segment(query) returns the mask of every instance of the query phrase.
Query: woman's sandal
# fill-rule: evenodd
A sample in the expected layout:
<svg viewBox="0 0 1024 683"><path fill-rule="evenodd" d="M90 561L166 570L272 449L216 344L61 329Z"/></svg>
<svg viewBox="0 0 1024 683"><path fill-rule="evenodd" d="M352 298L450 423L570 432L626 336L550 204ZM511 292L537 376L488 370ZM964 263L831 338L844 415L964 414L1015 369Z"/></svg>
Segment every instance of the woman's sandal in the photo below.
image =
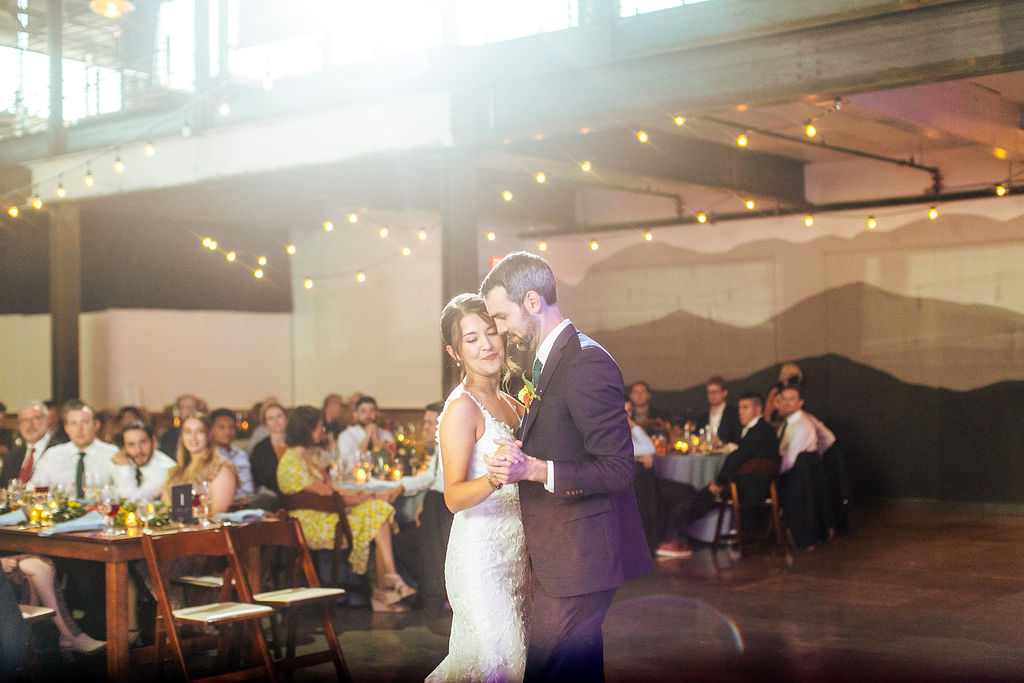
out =
<svg viewBox="0 0 1024 683"><path fill-rule="evenodd" d="M409 607L398 603L403 598L400 594L393 590L374 588L371 595L371 607L373 612L389 612L398 613L411 611Z"/></svg>
<svg viewBox="0 0 1024 683"><path fill-rule="evenodd" d="M399 574L386 574L384 578L389 590L399 595L399 600L406 598L416 593L416 589L409 586L403 580Z"/></svg>

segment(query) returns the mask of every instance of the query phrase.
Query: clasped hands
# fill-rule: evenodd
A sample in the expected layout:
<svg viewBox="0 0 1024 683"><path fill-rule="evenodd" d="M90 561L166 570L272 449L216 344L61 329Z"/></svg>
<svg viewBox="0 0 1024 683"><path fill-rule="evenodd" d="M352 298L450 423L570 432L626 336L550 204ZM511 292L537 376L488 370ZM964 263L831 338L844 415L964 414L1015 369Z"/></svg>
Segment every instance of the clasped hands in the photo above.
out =
<svg viewBox="0 0 1024 683"><path fill-rule="evenodd" d="M492 456L483 456L489 471L495 480L503 484L514 483L528 478L529 461L532 459L521 450L522 442L518 440L500 439L494 439L499 448Z"/></svg>

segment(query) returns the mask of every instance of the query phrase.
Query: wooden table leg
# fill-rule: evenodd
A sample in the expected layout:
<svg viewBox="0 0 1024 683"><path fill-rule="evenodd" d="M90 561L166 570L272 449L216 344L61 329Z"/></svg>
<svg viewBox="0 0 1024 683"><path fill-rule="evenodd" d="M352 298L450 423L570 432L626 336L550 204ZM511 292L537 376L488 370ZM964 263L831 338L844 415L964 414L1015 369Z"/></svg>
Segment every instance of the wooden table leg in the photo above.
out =
<svg viewBox="0 0 1024 683"><path fill-rule="evenodd" d="M106 578L106 616L107 662L108 682L117 683L130 680L129 634L129 620L128 587L129 575L127 562L107 562L105 566Z"/></svg>

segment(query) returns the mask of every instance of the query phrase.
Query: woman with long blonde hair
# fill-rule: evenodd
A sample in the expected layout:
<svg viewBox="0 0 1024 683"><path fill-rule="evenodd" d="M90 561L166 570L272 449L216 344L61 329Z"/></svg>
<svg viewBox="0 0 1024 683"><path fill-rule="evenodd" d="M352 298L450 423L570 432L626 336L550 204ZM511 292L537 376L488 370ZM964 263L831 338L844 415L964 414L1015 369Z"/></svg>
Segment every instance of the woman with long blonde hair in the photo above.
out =
<svg viewBox="0 0 1024 683"><path fill-rule="evenodd" d="M175 486L189 483L198 488L204 483L208 483L211 515L227 511L233 501L237 485L237 470L228 459L216 451L210 438L212 423L209 417L202 413L193 413L182 420L176 455L177 466L170 472L163 494L164 501L169 502L171 489Z"/></svg>

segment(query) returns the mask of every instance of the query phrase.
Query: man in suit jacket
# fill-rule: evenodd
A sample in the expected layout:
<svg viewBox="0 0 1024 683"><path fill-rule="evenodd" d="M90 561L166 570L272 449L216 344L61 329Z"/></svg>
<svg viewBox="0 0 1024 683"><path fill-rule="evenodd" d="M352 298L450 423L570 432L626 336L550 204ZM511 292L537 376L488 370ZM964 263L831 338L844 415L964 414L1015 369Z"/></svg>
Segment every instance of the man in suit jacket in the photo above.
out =
<svg viewBox="0 0 1024 683"><path fill-rule="evenodd" d="M634 462L630 429L623 408L623 379L615 360L596 342L580 332L558 310L554 275L543 258L521 251L502 258L480 287L498 330L511 343L536 353L532 383L536 389L522 424L519 442L505 442L488 465L500 482L518 482L525 537L533 572L533 600L525 680L603 680L603 646L600 627L619 585L653 570L632 486Z"/></svg>
<svg viewBox="0 0 1024 683"><path fill-rule="evenodd" d="M726 404L728 390L724 379L716 375L706 380L706 392L709 405L709 410L697 419L697 428L708 426L713 433L717 434L720 443L725 444L731 443L738 444L741 438L742 424L736 407Z"/></svg>
<svg viewBox="0 0 1024 683"><path fill-rule="evenodd" d="M36 466L48 448L54 444L54 440L48 428L47 408L41 403L34 402L28 404L18 412L18 421L21 444L15 447L3 457L3 464L0 473L0 487L6 487L10 481L16 479L24 484L31 478Z"/></svg>

